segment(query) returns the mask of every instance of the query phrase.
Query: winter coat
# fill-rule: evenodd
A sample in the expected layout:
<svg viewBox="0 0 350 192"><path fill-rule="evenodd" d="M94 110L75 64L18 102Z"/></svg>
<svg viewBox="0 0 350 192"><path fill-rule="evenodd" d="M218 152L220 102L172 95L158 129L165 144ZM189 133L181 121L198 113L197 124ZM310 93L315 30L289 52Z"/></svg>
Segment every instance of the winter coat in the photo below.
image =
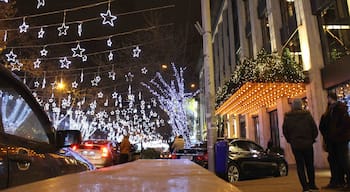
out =
<svg viewBox="0 0 350 192"><path fill-rule="evenodd" d="M337 102L331 105L330 105L328 109L325 114L322 115L319 128L322 135L323 135L325 142L331 141L336 142L340 142L349 141L350 139L350 118L347 111L347 107L344 103L340 102Z"/></svg>
<svg viewBox="0 0 350 192"><path fill-rule="evenodd" d="M312 147L313 144L318 134L317 126L309 111L301 110L295 110L297 111L293 111L286 113L284 118L283 125L283 133L287 141L293 147L291 148L300 149L306 149Z"/></svg>
<svg viewBox="0 0 350 192"><path fill-rule="evenodd" d="M185 143L183 138L176 138L173 144L172 143L172 148L174 152L175 152L181 149L185 149L184 148Z"/></svg>
<svg viewBox="0 0 350 192"><path fill-rule="evenodd" d="M129 154L129 153L131 150L131 143L130 143L128 138L124 137L120 145L120 154Z"/></svg>

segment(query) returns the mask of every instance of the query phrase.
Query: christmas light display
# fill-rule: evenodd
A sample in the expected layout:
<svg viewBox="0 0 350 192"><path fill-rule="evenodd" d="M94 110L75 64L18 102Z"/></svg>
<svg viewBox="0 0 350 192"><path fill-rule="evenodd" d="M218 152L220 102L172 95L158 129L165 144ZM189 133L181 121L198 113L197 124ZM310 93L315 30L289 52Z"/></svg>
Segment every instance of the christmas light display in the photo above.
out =
<svg viewBox="0 0 350 192"><path fill-rule="evenodd" d="M167 113L169 118L169 122L175 135L183 135L188 148L190 145L190 131L187 125L187 116L185 108L186 101L196 95L198 93L185 93L184 84L184 79L183 77L184 69L180 67L178 70L172 62L172 66L174 73L175 80L171 80L169 84L166 82L160 73L156 73L156 77L147 83L142 83L158 100L159 105L162 110Z"/></svg>

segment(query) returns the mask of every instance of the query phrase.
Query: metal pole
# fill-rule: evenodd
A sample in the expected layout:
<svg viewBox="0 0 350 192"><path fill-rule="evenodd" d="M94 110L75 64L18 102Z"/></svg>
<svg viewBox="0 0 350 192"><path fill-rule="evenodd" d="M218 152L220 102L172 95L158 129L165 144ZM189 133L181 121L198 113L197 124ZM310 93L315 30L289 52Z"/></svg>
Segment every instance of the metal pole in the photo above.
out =
<svg viewBox="0 0 350 192"><path fill-rule="evenodd" d="M210 4L210 0L201 0L202 23L203 33L203 53L204 57L205 91L205 100L207 109L206 110L207 139L208 161L208 170L214 172L215 170L214 146L216 140L216 135L217 129L215 123L214 109L215 97L214 73L213 56L211 30Z"/></svg>

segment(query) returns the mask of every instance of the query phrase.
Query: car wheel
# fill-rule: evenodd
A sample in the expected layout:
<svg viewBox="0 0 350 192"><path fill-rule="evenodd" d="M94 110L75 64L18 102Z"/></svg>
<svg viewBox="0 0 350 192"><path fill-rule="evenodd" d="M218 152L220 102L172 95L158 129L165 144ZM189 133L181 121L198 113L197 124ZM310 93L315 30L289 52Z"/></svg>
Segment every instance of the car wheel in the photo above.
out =
<svg viewBox="0 0 350 192"><path fill-rule="evenodd" d="M284 162L282 162L278 164L278 168L276 176L287 176L288 174L288 168L286 163Z"/></svg>
<svg viewBox="0 0 350 192"><path fill-rule="evenodd" d="M228 166L227 175L228 182L232 183L237 182L240 178L240 172L238 166L235 164L231 164Z"/></svg>

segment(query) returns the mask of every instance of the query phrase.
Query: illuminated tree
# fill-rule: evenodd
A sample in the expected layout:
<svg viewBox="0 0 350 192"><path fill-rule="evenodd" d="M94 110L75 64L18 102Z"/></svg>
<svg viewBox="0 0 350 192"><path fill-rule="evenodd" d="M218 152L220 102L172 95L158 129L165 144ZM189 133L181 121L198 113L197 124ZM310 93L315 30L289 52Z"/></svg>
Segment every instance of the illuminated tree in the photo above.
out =
<svg viewBox="0 0 350 192"><path fill-rule="evenodd" d="M187 127L187 116L185 107L187 100L195 96L197 93L185 93L183 73L184 73L184 68L177 69L172 62L172 66L174 73L175 79L170 81L170 83L166 82L162 76L158 71L155 77L147 83L142 82L141 84L149 89L149 90L158 100L160 108L167 114L169 118L168 122L172 128L173 133L176 135L183 135L186 143L187 148L190 144L190 130L188 125Z"/></svg>

